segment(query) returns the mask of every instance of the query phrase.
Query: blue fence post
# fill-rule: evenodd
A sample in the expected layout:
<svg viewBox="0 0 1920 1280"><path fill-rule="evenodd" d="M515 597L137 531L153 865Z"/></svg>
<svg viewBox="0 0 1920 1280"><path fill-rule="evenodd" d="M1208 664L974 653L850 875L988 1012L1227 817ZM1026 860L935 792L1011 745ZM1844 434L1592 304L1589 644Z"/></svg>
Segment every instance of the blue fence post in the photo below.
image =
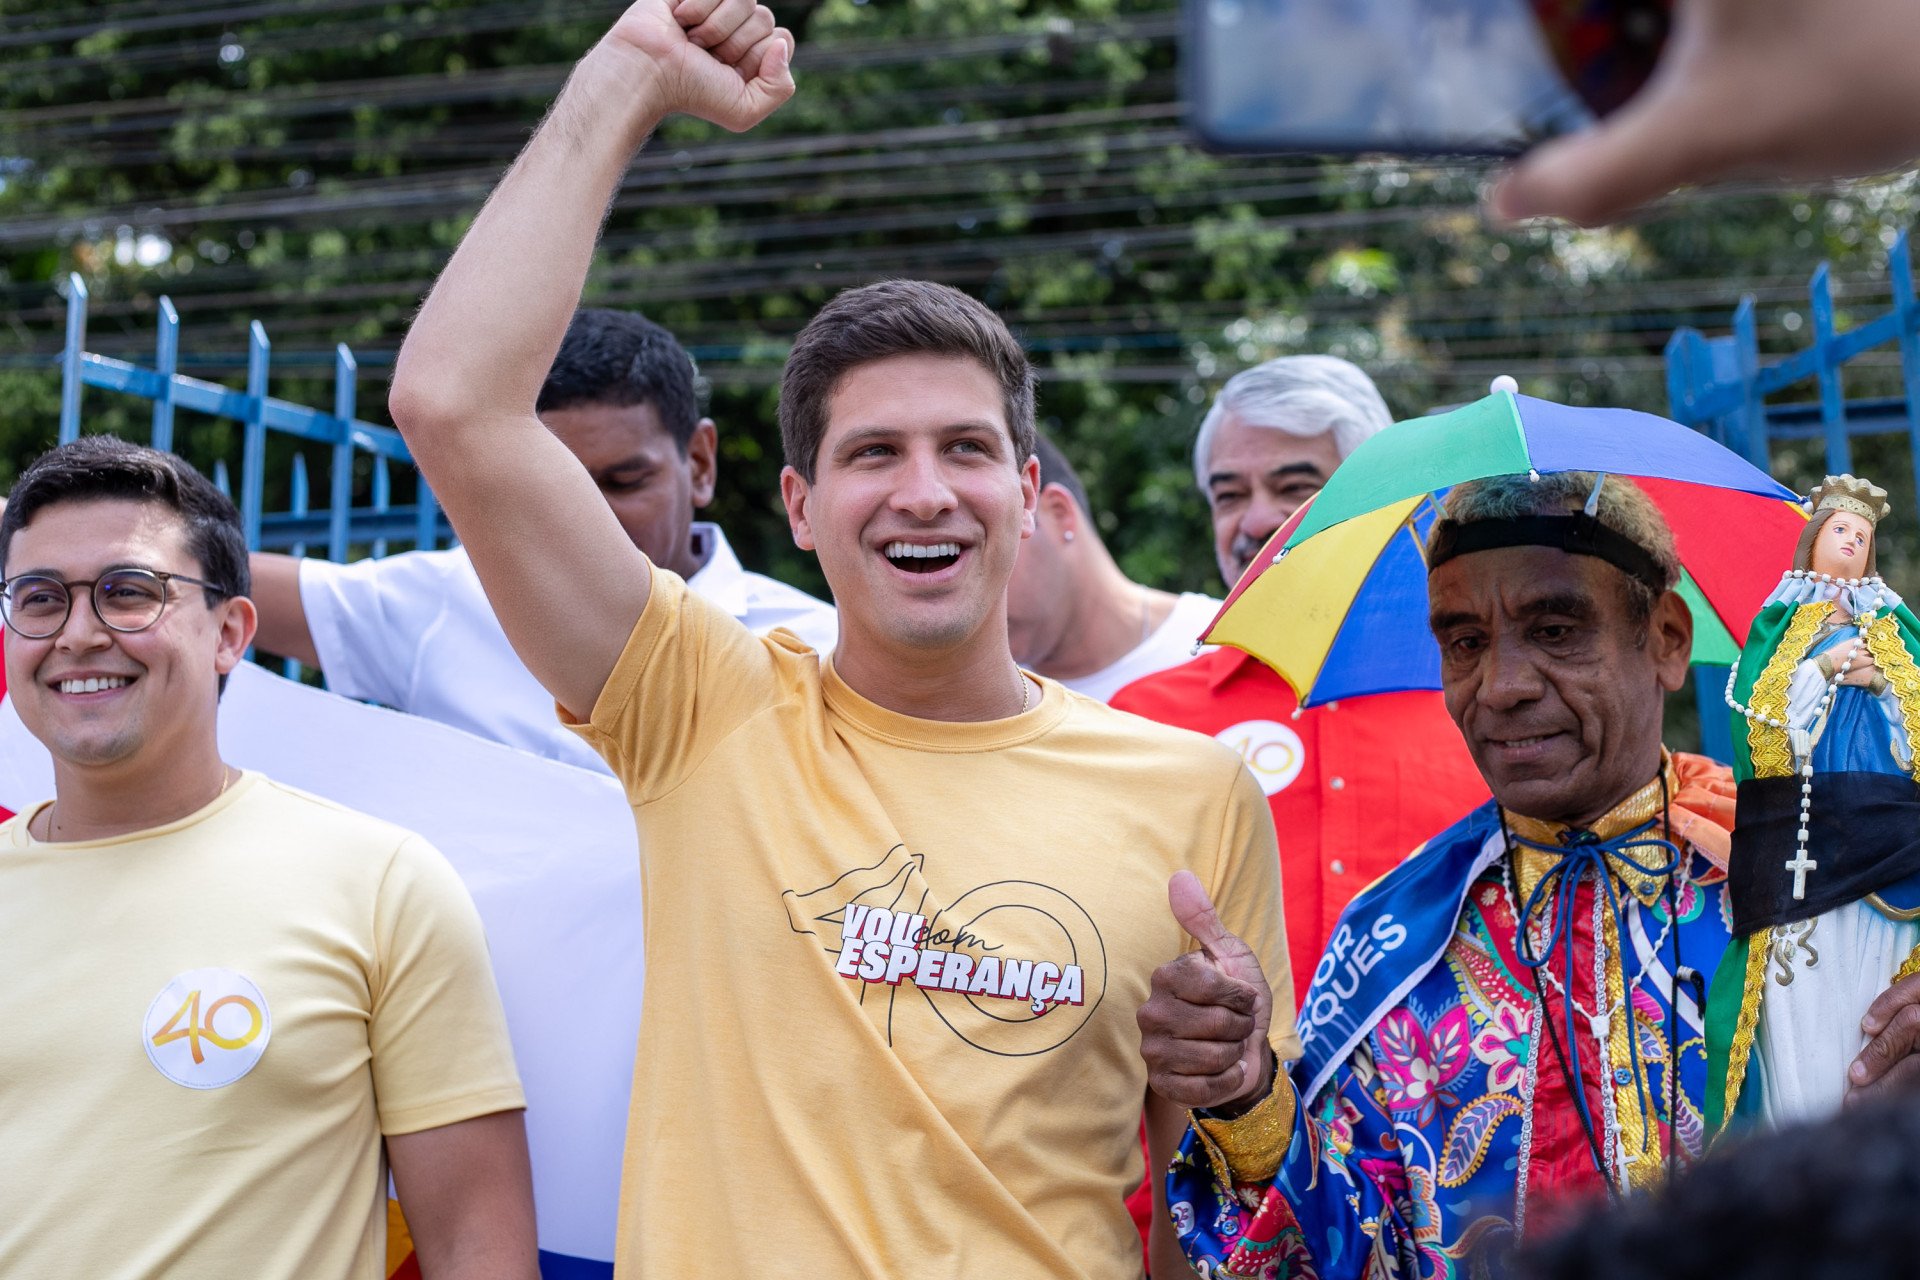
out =
<svg viewBox="0 0 1920 1280"><path fill-rule="evenodd" d="M338 434L333 446L331 467L328 558L336 563L347 559L353 459L352 428L355 413L357 364L348 347L343 343L336 346L335 363L334 427Z"/></svg>
<svg viewBox="0 0 1920 1280"><path fill-rule="evenodd" d="M372 510L378 516L387 514L391 508L391 483L390 468L387 458L383 455L375 454L372 481ZM372 541L370 552L372 558L383 558L387 553L388 542L384 536Z"/></svg>
<svg viewBox="0 0 1920 1280"><path fill-rule="evenodd" d="M211 471L224 493L230 482L236 491L249 550L313 551L344 561L357 542L384 556L396 540L431 549L441 541L439 506L416 468L415 507L404 519L394 503L394 464L412 464L405 442L393 429L357 419L358 362L348 345L338 344L334 352L335 385L332 412L273 398L269 393L272 344L260 322L249 324L245 393L180 372L181 316L169 297L159 299L152 367L86 350L89 292L77 273L68 281L60 431L64 441L79 436L81 403L88 386L150 401L152 443L166 448L176 445L181 411L241 424L240 459L216 458ZM291 438L291 509L266 512L265 473L274 433ZM331 457L330 490L325 514L313 504L310 444L327 446ZM364 508L355 506L357 456L364 451L372 463L372 503Z"/></svg>
<svg viewBox="0 0 1920 1280"><path fill-rule="evenodd" d="M308 470L304 454L296 452L292 461L289 512L295 515L308 514L310 498ZM283 672L288 679L299 680L301 675L301 665L296 659L286 658L283 664ZM290 547L289 554L297 559L306 556L306 546L303 541Z"/></svg>
<svg viewBox="0 0 1920 1280"><path fill-rule="evenodd" d="M1670 335L1664 347L1669 416L1685 425L1696 425L1691 413L1691 400L1694 393L1691 348L1692 342L1698 335L1692 329L1680 328Z"/></svg>
<svg viewBox="0 0 1920 1280"><path fill-rule="evenodd" d="M1663 348L1669 416L1685 425L1688 421L1687 399L1688 389L1688 367L1684 351L1688 330L1680 328L1670 335Z"/></svg>
<svg viewBox="0 0 1920 1280"><path fill-rule="evenodd" d="M88 289L78 272L69 274L69 289L67 298L66 339L62 359L63 380L58 442L63 444L78 438L80 426L79 415L83 383L82 360L86 339Z"/></svg>
<svg viewBox="0 0 1920 1280"><path fill-rule="evenodd" d="M1851 473L1851 466L1844 393L1839 366L1840 358L1835 350L1835 327L1829 264L1823 262L1814 272L1809 289L1814 330L1814 345L1827 470L1831 474Z"/></svg>
<svg viewBox="0 0 1920 1280"><path fill-rule="evenodd" d="M242 482L241 508L245 535L250 551L260 548L264 495L264 474L266 443L265 417L271 344L262 324L256 320L249 327L247 394L243 433Z"/></svg>
<svg viewBox="0 0 1920 1280"><path fill-rule="evenodd" d="M180 322L176 308L169 297L163 296L159 299L155 367L161 378L153 404L151 442L153 448L165 451L173 450L174 420L174 378L177 372Z"/></svg>
<svg viewBox="0 0 1920 1280"><path fill-rule="evenodd" d="M310 509L310 489L307 463L304 453L295 452L292 462L290 480L290 496L289 513L295 515L306 515ZM294 557L303 557L306 553L306 545L304 541L293 543L289 550Z"/></svg>
<svg viewBox="0 0 1920 1280"><path fill-rule="evenodd" d="M1889 253L1889 267L1901 362L1910 448L1910 461L1915 473L1916 493L1920 493L1920 304L1917 304L1908 233L1902 231Z"/></svg>
<svg viewBox="0 0 1920 1280"><path fill-rule="evenodd" d="M1742 449L1750 462L1763 471L1770 470L1770 450L1764 401L1758 385L1759 357L1755 303L1752 295L1744 296L1734 315L1733 351L1737 370L1742 386L1742 396L1738 416L1744 438Z"/></svg>

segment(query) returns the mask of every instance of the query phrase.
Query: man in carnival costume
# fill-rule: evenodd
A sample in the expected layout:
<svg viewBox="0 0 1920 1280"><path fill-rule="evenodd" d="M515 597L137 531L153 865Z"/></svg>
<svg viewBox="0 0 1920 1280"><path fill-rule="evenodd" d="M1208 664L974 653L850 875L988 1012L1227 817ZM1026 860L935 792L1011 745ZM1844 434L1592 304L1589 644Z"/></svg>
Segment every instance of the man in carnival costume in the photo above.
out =
<svg viewBox="0 0 1920 1280"><path fill-rule="evenodd" d="M1233 1012L1237 988L1265 983L1229 935L1195 933L1206 948L1161 969L1140 1019L1152 1086L1197 1110L1169 1182L1169 1202L1188 1257L1209 1276L1456 1276L1494 1269L1517 1233L1570 1203L1650 1185L1701 1150L1705 1137L1704 982L1729 940L1724 898L1733 788L1724 768L1661 747L1663 698L1686 680L1692 637L1672 535L1652 503L1630 482L1584 472L1463 483L1452 492L1428 542L1431 625L1441 647L1445 701L1494 797L1353 901L1320 962L1301 1015L1302 1060L1249 1086L1225 1061L1249 1032Z"/></svg>
<svg viewBox="0 0 1920 1280"><path fill-rule="evenodd" d="M1709 1023L1715 1063L1713 1109L1776 1123L1820 1116L1838 1108L1848 1093L1852 1061L1867 1039L1861 1017L1888 982L1920 971L1920 790L1914 779L1914 732L1920 725L1920 623L1876 572L1875 527L1888 511L1885 491L1851 475L1829 476L1812 495L1813 515L1797 546L1794 563L1755 620L1727 693L1733 709L1738 814L1729 885L1736 942L1723 961Z"/></svg>

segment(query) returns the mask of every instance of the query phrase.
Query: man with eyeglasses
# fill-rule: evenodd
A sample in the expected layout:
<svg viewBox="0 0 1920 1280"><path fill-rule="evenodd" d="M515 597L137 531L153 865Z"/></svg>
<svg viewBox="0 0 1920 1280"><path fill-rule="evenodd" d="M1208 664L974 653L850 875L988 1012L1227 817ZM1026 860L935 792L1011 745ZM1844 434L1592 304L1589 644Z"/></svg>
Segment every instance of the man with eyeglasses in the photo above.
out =
<svg viewBox="0 0 1920 1280"><path fill-rule="evenodd" d="M0 1010L1 1150L0 1275L384 1275L390 1169L424 1275L528 1279L538 1274L521 1093L477 915L453 869L418 836L226 765L215 740L219 692L255 633L244 540L234 506L181 458L106 437L86 437L44 455L24 472L0 516L0 600L7 690L23 724L53 755L56 796L0 826Z"/></svg>

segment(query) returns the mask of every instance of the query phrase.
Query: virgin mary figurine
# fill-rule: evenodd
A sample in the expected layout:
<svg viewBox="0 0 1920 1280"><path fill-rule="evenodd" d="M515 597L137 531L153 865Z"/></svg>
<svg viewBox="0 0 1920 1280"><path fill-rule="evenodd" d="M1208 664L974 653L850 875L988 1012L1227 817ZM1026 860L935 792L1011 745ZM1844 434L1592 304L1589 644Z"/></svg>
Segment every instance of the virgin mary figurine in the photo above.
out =
<svg viewBox="0 0 1920 1280"><path fill-rule="evenodd" d="M1789 569L1756 618L1727 691L1734 718L1737 812L1729 870L1729 893L1735 938L1714 991L1741 995L1737 1007L1718 995L1708 1021L1717 1063L1725 1062L1723 1114L1780 1123L1830 1114L1844 1101L1849 1064L1866 1042L1859 1023L1869 1005L1895 978L1920 969L1920 790L1914 776L1915 743L1920 740L1920 622L1876 573L1876 525L1888 512L1885 491L1851 475L1829 476L1812 495L1813 512Z"/></svg>

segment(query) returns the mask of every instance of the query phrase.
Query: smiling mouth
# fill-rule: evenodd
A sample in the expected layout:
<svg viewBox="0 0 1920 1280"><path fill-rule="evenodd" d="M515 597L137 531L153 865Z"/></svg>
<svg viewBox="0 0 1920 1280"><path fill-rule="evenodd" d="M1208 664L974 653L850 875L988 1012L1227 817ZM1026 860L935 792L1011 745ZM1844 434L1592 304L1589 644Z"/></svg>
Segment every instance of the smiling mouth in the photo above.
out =
<svg viewBox="0 0 1920 1280"><path fill-rule="evenodd" d="M1538 749L1562 736L1561 732L1554 732L1510 739L1491 739L1487 742L1492 749L1513 756L1529 757Z"/></svg>
<svg viewBox="0 0 1920 1280"><path fill-rule="evenodd" d="M123 676L64 679L56 682L56 687L61 694L89 694L109 691L126 687L132 682L132 678Z"/></svg>
<svg viewBox="0 0 1920 1280"><path fill-rule="evenodd" d="M907 572L922 574L934 573L956 564L962 550L957 541L923 545L897 541L886 545L883 552L890 564Z"/></svg>

